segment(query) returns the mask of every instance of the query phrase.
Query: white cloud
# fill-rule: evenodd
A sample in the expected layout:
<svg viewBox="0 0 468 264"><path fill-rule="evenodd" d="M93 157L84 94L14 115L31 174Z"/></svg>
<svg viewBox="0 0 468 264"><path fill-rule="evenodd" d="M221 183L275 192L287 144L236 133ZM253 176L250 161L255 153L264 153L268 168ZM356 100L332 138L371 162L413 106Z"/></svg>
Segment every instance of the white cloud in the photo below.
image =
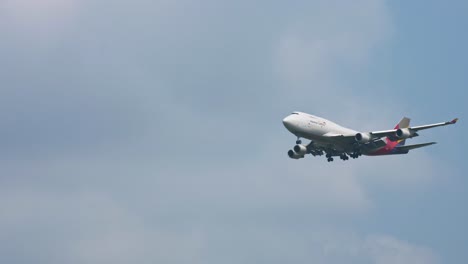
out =
<svg viewBox="0 0 468 264"><path fill-rule="evenodd" d="M439 261L433 251L427 248L411 244L407 242L399 240L389 236L368 236L366 239L364 244L368 251L373 263L380 264L401 263L399 264L412 263L436 263Z"/></svg>
<svg viewBox="0 0 468 264"><path fill-rule="evenodd" d="M438 259L436 255L431 249L421 246L412 244L387 235L374 234L362 236L352 232L343 232L338 233L330 232L319 235L324 235L323 241L318 242L321 247L325 263L329 263L325 259L337 259L346 260L352 263L373 263L377 264L398 263L437 263Z"/></svg>
<svg viewBox="0 0 468 264"><path fill-rule="evenodd" d="M335 2L317 3L308 16L299 16L282 35L278 42L276 53L276 66L280 75L292 86L311 89L319 96L323 94L322 90L330 89L332 85L338 83L333 79L338 78L341 69L353 72L358 68L365 66L377 45L383 43L392 33L392 23L390 19L388 7L384 1L373 1L363 0L350 3ZM335 91L330 92L324 95L329 95Z"/></svg>
<svg viewBox="0 0 468 264"><path fill-rule="evenodd" d="M74 0L43 0L39 1L33 0L5 0L0 3L0 14L2 14L0 21L2 24L0 28L8 32L10 37L16 38L22 39L25 43L32 42L38 47L44 47L50 44L51 39L56 39L54 35L63 33L63 31L73 19L78 11L79 7L78 1Z"/></svg>
<svg viewBox="0 0 468 264"><path fill-rule="evenodd" d="M341 263L345 260L352 263L437 263L437 257L431 249L405 242L388 235L362 235L344 228L338 228L330 224L311 221L306 223L300 219L293 219L296 224L291 226L290 221L262 216L262 212L248 211L236 211L231 214L224 214L216 208L199 208L191 213L159 212L160 208L150 206L156 201L152 200L146 201L145 214L135 207L131 207L113 193L70 192L66 193L56 193L24 190L20 192L2 192L0 206L3 215L9 218L1 217L0 230L5 238L16 236L10 243L14 244L18 241L22 241L27 259L43 259L50 263L127 263L132 260L141 263L167 262L176 263L217 263L222 260L231 263L243 260L247 263L293 261L301 263L309 263L311 259L325 263ZM290 217L298 216L294 212Z"/></svg>
<svg viewBox="0 0 468 264"><path fill-rule="evenodd" d="M385 263L389 261L435 261L431 250L404 242L390 236L357 235L346 227L347 219L371 214L376 203L368 193L369 183L389 183L397 189L411 182L411 188L431 178L431 167L420 170L418 164L431 163L430 156L413 156L407 161L393 157L386 159L363 158L356 161L328 163L319 158L296 161L287 159L286 152L295 140L281 125L282 115L294 110L329 112L330 118L356 124L366 118L368 129L383 128L394 113L372 111L383 104L376 95L370 94L365 99L376 103L362 104L363 98L340 89L341 81L336 80L343 69L365 68L375 48L391 35L391 23L385 2L362 0L347 4L321 1L285 9L278 7L251 9L251 2L227 3L158 2L154 7L123 2L102 13L108 1L93 4L89 2L70 27L67 37L57 35L60 50L46 44L46 53L37 55L32 43L22 47L30 51L32 59L14 60L16 53L10 57L25 78L13 78L2 99L9 107L2 113L14 113L15 119L9 124L11 148L3 148L5 158L0 162L1 168L0 217L0 233L26 243L21 255L33 260L39 256L54 256L57 263L95 263L162 262L182 263L309 262L316 259L326 263L358 262ZM63 7L56 1L49 1L55 11ZM5 252L11 259L20 258L20 253ZM22 229L30 231L37 238L32 240ZM43 6L37 12L45 12Z"/></svg>

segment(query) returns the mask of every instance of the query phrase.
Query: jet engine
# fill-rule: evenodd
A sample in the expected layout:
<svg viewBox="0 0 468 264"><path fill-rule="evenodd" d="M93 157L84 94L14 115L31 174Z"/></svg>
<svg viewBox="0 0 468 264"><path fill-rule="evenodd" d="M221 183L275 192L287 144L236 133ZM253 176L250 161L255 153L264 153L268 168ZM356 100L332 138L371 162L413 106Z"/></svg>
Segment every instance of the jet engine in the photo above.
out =
<svg viewBox="0 0 468 264"><path fill-rule="evenodd" d="M288 156L293 159L297 159L304 158L304 155L301 155L292 150L289 150L288 152Z"/></svg>
<svg viewBox="0 0 468 264"><path fill-rule="evenodd" d="M305 156L303 155L307 154L307 149L304 145L298 144L296 145L295 145L293 149L295 153L300 154L298 155Z"/></svg>
<svg viewBox="0 0 468 264"><path fill-rule="evenodd" d="M402 129L397 129L397 131L395 133L396 137L400 139L404 139L412 137L415 133L409 129L408 128L404 128Z"/></svg>
<svg viewBox="0 0 468 264"><path fill-rule="evenodd" d="M370 142L372 138L370 134L368 133L357 133L355 136L355 140L360 143L365 143Z"/></svg>

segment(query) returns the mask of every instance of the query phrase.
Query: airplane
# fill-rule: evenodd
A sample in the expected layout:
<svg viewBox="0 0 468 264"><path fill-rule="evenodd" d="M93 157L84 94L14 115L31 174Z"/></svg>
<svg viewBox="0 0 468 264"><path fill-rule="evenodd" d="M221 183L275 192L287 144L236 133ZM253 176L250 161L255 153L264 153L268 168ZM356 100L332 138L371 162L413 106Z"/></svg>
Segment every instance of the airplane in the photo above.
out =
<svg viewBox="0 0 468 264"><path fill-rule="evenodd" d="M294 112L283 119L283 123L287 130L288 130L297 137L296 145L292 149L288 151L288 156L293 159L302 159L307 153L316 156L321 156L325 154L328 162L332 162L334 156L338 156L343 160L348 160L350 157L355 159L362 155L373 156L402 154L406 154L411 150L435 144L437 142L431 142L412 145L405 145L406 138L407 139L419 136L419 131L431 128L455 124L459 120L456 118L451 121L426 125L410 127L410 119L404 116L394 129L370 132L359 132L339 125L333 122L323 118L302 112ZM302 144L301 137L312 141L306 145Z"/></svg>

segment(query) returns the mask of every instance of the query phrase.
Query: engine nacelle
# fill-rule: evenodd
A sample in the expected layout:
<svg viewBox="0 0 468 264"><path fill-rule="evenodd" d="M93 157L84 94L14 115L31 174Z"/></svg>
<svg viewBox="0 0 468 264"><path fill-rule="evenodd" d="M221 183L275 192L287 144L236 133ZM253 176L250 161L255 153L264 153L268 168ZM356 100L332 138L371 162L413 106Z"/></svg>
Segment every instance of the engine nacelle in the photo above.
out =
<svg viewBox="0 0 468 264"><path fill-rule="evenodd" d="M372 138L370 134L368 133L357 133L355 136L355 140L360 143L365 143L370 142Z"/></svg>
<svg viewBox="0 0 468 264"><path fill-rule="evenodd" d="M304 155L301 155L292 150L289 150L288 152L288 156L293 159L297 159L304 158Z"/></svg>
<svg viewBox="0 0 468 264"><path fill-rule="evenodd" d="M293 149L295 153L300 155L303 156L306 154L307 154L307 149L304 145L298 144L296 145L295 145Z"/></svg>
<svg viewBox="0 0 468 264"><path fill-rule="evenodd" d="M396 133L395 131L395 136L400 139L404 139L412 137L414 134L414 132L407 128L402 128L404 129L397 129Z"/></svg>

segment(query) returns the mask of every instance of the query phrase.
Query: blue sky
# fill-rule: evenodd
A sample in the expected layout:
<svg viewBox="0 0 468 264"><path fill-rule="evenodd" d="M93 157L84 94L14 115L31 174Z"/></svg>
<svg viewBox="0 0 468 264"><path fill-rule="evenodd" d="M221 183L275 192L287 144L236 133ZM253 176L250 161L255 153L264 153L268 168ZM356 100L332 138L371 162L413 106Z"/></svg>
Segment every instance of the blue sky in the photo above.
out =
<svg viewBox="0 0 468 264"><path fill-rule="evenodd" d="M464 205L467 201L463 138L468 59L466 30L468 5L462 1L449 2L360 0L349 3L338 1L298 1L286 4L267 1L154 1L24 0L0 3L0 80L0 138L0 262L5 263L310 263L463 263L467 257L468 217ZM404 156L365 157L347 162L327 163L324 158L289 160L286 154L296 139L283 128L281 119L294 110L314 113L360 131L390 129L404 116L411 117L414 125L460 118L458 125L425 131L411 142L439 141L437 145L421 149Z"/></svg>

